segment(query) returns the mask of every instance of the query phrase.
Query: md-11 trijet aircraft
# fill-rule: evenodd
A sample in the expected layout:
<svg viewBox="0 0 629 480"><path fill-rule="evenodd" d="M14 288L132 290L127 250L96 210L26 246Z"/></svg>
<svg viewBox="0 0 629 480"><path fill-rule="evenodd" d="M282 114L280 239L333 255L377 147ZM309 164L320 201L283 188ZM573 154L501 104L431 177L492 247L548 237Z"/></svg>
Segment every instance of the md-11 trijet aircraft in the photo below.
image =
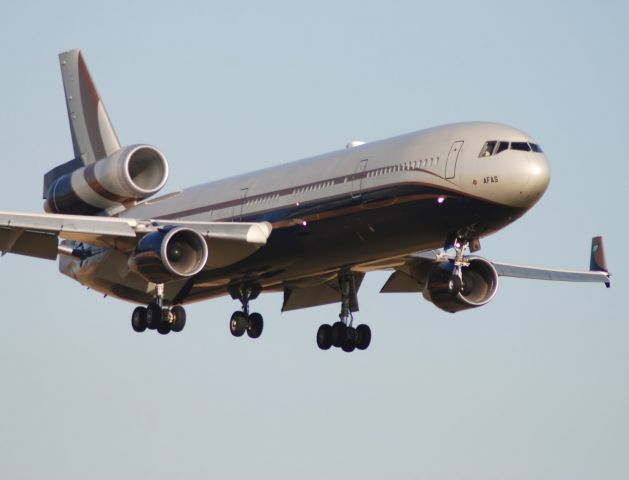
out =
<svg viewBox="0 0 629 480"><path fill-rule="evenodd" d="M43 191L45 213L0 212L0 251L59 261L59 271L84 285L107 295L139 304L131 316L131 327L139 333L151 328L162 334L182 331L186 322L185 304L229 294L241 304L228 323L233 336L259 337L263 329L263 316L250 311L250 304L261 292L283 292L283 312L337 302L341 305L338 321L319 327L316 338L319 348L366 349L371 341L371 329L365 324L354 326L353 315L358 309L358 292L365 273L375 270L393 271L381 292L418 292L437 307L451 313L486 305L496 294L500 276L610 284L601 237L593 238L589 271L561 270L500 264L473 254L480 249L480 240L517 220L541 198L549 183L549 165L541 148L532 138L517 129L501 124L476 122L445 125L374 142L352 142L341 150L193 187L154 198L167 181L169 166L163 152L148 144L121 145L79 49L60 54L60 63L75 158L46 173Z"/></svg>

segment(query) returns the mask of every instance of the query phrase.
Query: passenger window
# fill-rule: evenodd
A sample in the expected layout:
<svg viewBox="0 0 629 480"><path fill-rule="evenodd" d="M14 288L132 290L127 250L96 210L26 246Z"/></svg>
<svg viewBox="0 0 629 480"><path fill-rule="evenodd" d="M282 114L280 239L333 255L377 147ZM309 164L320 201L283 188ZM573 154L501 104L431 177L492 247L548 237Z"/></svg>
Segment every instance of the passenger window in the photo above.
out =
<svg viewBox="0 0 629 480"><path fill-rule="evenodd" d="M497 141L489 141L487 142L486 142L481 151L479 155L479 157L486 157L491 156L496 145Z"/></svg>
<svg viewBox="0 0 629 480"><path fill-rule="evenodd" d="M539 153L543 153L543 151L539 145L534 143L530 143L531 148L533 152Z"/></svg>
<svg viewBox="0 0 629 480"><path fill-rule="evenodd" d="M498 142L495 152L496 155L509 148L509 142L501 141L499 142Z"/></svg>
<svg viewBox="0 0 629 480"><path fill-rule="evenodd" d="M525 151L530 151L529 143L525 142L512 142L511 144L511 148L512 150Z"/></svg>

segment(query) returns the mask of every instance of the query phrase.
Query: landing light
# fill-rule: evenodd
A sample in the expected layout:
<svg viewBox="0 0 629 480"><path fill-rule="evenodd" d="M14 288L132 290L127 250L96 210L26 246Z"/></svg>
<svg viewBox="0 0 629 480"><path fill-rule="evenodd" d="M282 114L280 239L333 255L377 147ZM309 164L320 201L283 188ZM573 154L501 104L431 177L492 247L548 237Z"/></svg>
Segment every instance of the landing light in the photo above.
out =
<svg viewBox="0 0 629 480"><path fill-rule="evenodd" d="M437 198L437 202L438 204L442 204L445 200L445 197L441 196Z"/></svg>

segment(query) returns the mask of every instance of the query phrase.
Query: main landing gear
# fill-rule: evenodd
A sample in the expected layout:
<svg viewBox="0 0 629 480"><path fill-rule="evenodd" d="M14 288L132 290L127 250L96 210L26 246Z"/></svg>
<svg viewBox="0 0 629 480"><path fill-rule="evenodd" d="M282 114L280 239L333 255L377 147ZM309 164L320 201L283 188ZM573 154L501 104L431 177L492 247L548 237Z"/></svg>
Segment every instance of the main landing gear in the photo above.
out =
<svg viewBox="0 0 629 480"><path fill-rule="evenodd" d="M131 320L133 330L137 332L144 332L146 329L157 330L159 334L165 335L171 332L181 332L185 326L186 320L186 314L185 309L178 304L170 308L163 307L163 284L158 284L156 299L146 307L138 306L133 312Z"/></svg>
<svg viewBox="0 0 629 480"><path fill-rule="evenodd" d="M230 289L230 293L234 299L238 299L242 305L242 309L233 313L230 319L229 325L231 334L235 337L241 337L246 332L249 337L255 339L260 337L262 333L264 321L262 315L258 313L249 313L249 301L257 298L261 290L258 286L248 286L246 287L235 287Z"/></svg>
<svg viewBox="0 0 629 480"><path fill-rule="evenodd" d="M346 352L351 352L356 349L363 350L367 349L371 341L371 330L368 325L362 324L355 328L353 326L353 312L358 310L356 288L354 276L350 273L339 275L339 284L341 295L341 312L339 316L339 320L332 325L325 324L320 326L317 333L317 344L321 350L328 350L332 346L339 347Z"/></svg>

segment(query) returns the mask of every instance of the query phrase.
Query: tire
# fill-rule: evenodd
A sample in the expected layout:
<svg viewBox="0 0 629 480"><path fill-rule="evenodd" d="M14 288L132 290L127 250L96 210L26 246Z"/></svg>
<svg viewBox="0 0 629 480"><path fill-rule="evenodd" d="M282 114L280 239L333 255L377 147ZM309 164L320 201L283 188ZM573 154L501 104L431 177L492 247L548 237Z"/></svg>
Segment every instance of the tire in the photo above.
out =
<svg viewBox="0 0 629 480"><path fill-rule="evenodd" d="M347 326L343 323L339 321L333 324L331 328L332 328L331 341L333 346L338 347L342 346L346 337Z"/></svg>
<svg viewBox="0 0 629 480"><path fill-rule="evenodd" d="M145 331L147 327L147 317L146 319L147 308L139 306L134 309L131 320L132 327L134 331L139 333Z"/></svg>
<svg viewBox="0 0 629 480"><path fill-rule="evenodd" d="M163 321L158 324L157 329L158 333L162 335L166 335L171 332L171 325L168 323Z"/></svg>
<svg viewBox="0 0 629 480"><path fill-rule="evenodd" d="M247 333L249 337L254 339L259 338L263 330L263 318L261 314L257 313L253 313L249 315L248 322Z"/></svg>
<svg viewBox="0 0 629 480"><path fill-rule="evenodd" d="M365 324L360 324L356 329L357 334L358 336L358 340L356 346L359 350L364 350L368 348L370 344L371 340L371 330L369 326Z"/></svg>
<svg viewBox="0 0 629 480"><path fill-rule="evenodd" d="M184 329L186 322L186 311L182 306L178 305L171 308L171 312L174 317L174 321L171 325L171 330L174 332L180 332Z"/></svg>
<svg viewBox="0 0 629 480"><path fill-rule="evenodd" d="M348 352L353 352L357 345L358 337L356 329L351 327L346 327L345 338L343 342L341 347L343 351Z"/></svg>
<svg viewBox="0 0 629 480"><path fill-rule="evenodd" d="M158 327L162 320L162 316L163 316L161 308L155 303L148 304L146 315L147 323L147 328L154 330Z"/></svg>
<svg viewBox="0 0 629 480"><path fill-rule="evenodd" d="M328 350L332 345L332 326L326 324L322 324L319 328L317 332L317 343L318 347L322 350Z"/></svg>
<svg viewBox="0 0 629 480"><path fill-rule="evenodd" d="M240 337L244 334L248 327L248 320L245 314L241 311L237 311L232 314L230 321L230 330L233 336Z"/></svg>

